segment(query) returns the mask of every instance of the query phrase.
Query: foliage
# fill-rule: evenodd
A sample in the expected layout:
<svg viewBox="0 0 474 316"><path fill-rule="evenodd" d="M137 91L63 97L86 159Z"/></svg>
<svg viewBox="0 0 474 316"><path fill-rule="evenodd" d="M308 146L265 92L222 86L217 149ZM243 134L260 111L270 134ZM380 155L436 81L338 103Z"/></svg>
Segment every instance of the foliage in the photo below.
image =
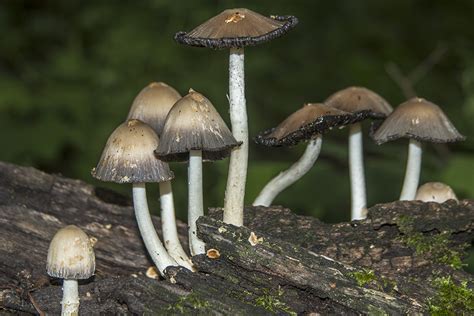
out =
<svg viewBox="0 0 474 316"><path fill-rule="evenodd" d="M437 293L435 297L429 300L428 306L431 315L441 316L448 315L472 315L474 312L474 292L470 287L469 289L466 281L458 285L449 277L438 277L432 282L437 290Z"/></svg>

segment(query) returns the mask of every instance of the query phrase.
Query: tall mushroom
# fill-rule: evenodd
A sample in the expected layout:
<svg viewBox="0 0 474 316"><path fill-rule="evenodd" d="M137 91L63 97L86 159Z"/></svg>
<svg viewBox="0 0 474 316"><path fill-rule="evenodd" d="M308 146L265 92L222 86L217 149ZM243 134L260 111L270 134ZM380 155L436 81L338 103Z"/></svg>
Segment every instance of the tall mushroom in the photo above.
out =
<svg viewBox="0 0 474 316"><path fill-rule="evenodd" d="M349 124L353 124L366 118L370 111L362 111L355 113L348 113L320 103L308 103L292 114L276 127L261 133L255 138L256 143L271 147L292 146L297 144L302 141L309 141L305 151L301 158L288 169L282 172L271 180L262 190L253 203L254 206L260 205L265 206L269 206L278 194L298 180L308 172L314 164L318 157L321 149L322 139L322 134L330 130L335 127L341 127Z"/></svg>
<svg viewBox="0 0 474 316"><path fill-rule="evenodd" d="M424 202L433 202L442 203L448 200L452 199L458 201L457 197L455 193L452 188L448 185L440 182L427 182L419 187L416 193L415 200L420 200Z"/></svg>
<svg viewBox="0 0 474 316"><path fill-rule="evenodd" d="M236 140L243 143L240 147L232 150L224 204L224 222L239 226L243 225L243 212L248 159L248 127L245 94L244 71L244 47L256 45L281 36L294 27L299 22L294 16L276 16L266 17L244 8L226 10L211 18L188 33L179 31L175 36L176 41L182 44L200 47L206 47L214 49L230 49L229 66L229 97L232 132Z"/></svg>
<svg viewBox="0 0 474 316"><path fill-rule="evenodd" d="M150 126L136 119L132 119L118 126L108 139L96 168L92 169L92 175L99 180L120 183L132 183L133 199L135 214L141 235L147 250L162 276L166 267L176 265L176 261L168 254L157 234L153 225L149 211L146 193L146 183L169 181L174 177L168 165L155 157L154 150L159 145L159 138Z"/></svg>
<svg viewBox="0 0 474 316"><path fill-rule="evenodd" d="M79 303L78 280L90 278L94 274L95 268L95 258L94 251L88 236L79 228L73 225L69 225L61 229L56 233L51 242L49 247L47 259L47 272L49 276L63 279L63 286L62 311L61 315L79 315Z"/></svg>
<svg viewBox="0 0 474 316"><path fill-rule="evenodd" d="M179 100L181 96L175 89L163 82L152 82L142 90L135 98L129 111L127 119L138 119L152 127L158 136L161 135L166 117L175 102ZM161 216L164 244L170 255L175 259L178 264L192 270L192 265L191 261L182 247L178 235L176 222L174 202L171 181L163 181L159 183L160 198Z"/></svg>
<svg viewBox="0 0 474 316"><path fill-rule="evenodd" d="M351 220L365 219L366 215L367 202L365 176L363 156L363 136L361 123L355 123L350 126L349 133L349 163L351 187ZM393 109L386 100L374 92L366 88L360 87L348 87L333 94L326 99L325 104L347 112L356 112L366 110L370 111L369 117L373 119L384 119Z"/></svg>
<svg viewBox="0 0 474 316"><path fill-rule="evenodd" d="M165 123L160 143L156 150L158 157L165 161L188 161L188 218L190 250L192 255L205 253L205 245L197 236L196 220L204 214L203 203L202 174L202 161L212 161L222 159L229 156L232 149L239 145L210 101L200 93L190 89L188 94L175 103L168 115Z"/></svg>
<svg viewBox="0 0 474 316"><path fill-rule="evenodd" d="M460 141L466 138L459 133L451 122L444 113L439 106L422 98L412 98L398 106L379 127L372 136L376 143L380 145L386 142L400 138L409 138L409 145L406 171L403 185L400 200L414 200L418 186L420 175L422 155L422 149L421 142L444 143Z"/></svg>

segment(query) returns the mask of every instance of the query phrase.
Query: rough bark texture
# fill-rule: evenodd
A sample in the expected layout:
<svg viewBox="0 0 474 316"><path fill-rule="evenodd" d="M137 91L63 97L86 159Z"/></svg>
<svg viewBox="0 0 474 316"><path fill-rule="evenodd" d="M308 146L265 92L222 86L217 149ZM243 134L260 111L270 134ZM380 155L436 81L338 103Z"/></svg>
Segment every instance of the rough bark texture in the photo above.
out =
<svg viewBox="0 0 474 316"><path fill-rule="evenodd" d="M221 223L222 213L219 209L211 210L211 215L198 221L199 236L207 243L207 247L218 250L220 257L213 259L203 254L192 258L199 272L194 273L175 267L167 268L168 280L159 280L146 277L146 271L151 265L139 236L130 201L112 192L97 189L83 182L44 173L34 169L0 163L0 311L56 314L60 313L61 281L49 278L45 272L46 255L49 242L56 231L67 224L79 225L89 236L97 239L95 246L97 269L95 277L80 283L81 313L85 315L102 313L159 314L230 314L234 315L299 314L413 314L426 312L439 293L434 280L448 274L456 285L465 280L471 287L473 277L459 268L459 259L465 255L465 243L472 243L474 224L474 201L465 200L457 204L453 201L442 204L414 202L398 202L376 205L370 209L368 218L363 221L328 225L314 218L299 216L282 207L258 207L246 208L244 228ZM181 223L179 229L185 244L186 226ZM156 228L160 227L158 218L154 218Z"/></svg>

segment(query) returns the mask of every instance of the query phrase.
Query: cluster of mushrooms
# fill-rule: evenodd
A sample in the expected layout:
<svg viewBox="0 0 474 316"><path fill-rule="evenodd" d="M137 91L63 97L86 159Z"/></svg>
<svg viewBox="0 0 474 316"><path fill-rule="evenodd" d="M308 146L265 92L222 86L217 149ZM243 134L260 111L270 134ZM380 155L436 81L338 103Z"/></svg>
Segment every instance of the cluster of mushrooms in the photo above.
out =
<svg viewBox="0 0 474 316"><path fill-rule="evenodd" d="M98 164L91 172L98 180L132 184L134 210L140 233L149 254L162 276L167 266L181 266L193 271L193 264L178 238L171 180L175 177L167 162L188 162L188 207L189 251L192 256L205 253L205 243L197 237L196 220L203 215L202 163L230 157L229 170L224 202L224 222L238 226L243 225L244 196L247 173L249 139L247 121L244 74L244 47L251 46L279 37L293 28L299 21L293 16L264 16L244 8L226 10L187 33L181 31L174 36L177 42L193 46L217 49L230 48L229 67L229 95L231 132L209 99L192 89L183 97L172 87L162 82L153 82L143 89L134 100L125 121L116 128L108 139ZM374 124L370 134L378 144L402 137L410 138L408 165L401 200L414 200L418 185L421 161L421 142L451 142L463 139L439 107L428 101L418 98L409 100L392 111L392 107L379 95L365 88L350 87L334 94L322 103L307 103L275 128L263 132L254 139L257 143L268 146L293 146L301 142L307 142L307 149L299 161L270 181L259 194L253 205L269 206L277 195L304 175L313 166L321 150L322 135L334 128L349 126L349 149L352 204L351 219L364 219L366 210L366 193L364 171L361 122L366 119L385 120L380 124ZM64 279L63 315L77 315L79 305L77 279L87 279L94 273L95 261L91 243L84 232L74 226L68 226L58 231L51 244L48 255L48 275ZM152 222L147 202L146 183L159 183L161 220L164 242L158 236ZM439 194L447 189L436 183L422 186L416 198L443 201ZM456 198L451 191L449 198Z"/></svg>

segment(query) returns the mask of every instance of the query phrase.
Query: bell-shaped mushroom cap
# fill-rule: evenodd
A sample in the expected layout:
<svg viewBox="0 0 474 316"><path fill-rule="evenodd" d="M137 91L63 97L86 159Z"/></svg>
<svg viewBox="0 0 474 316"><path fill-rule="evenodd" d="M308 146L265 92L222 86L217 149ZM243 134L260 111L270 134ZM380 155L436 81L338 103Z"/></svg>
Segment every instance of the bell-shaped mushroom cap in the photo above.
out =
<svg viewBox="0 0 474 316"><path fill-rule="evenodd" d="M323 134L335 127L340 127L358 122L365 119L371 113L368 111L361 111L354 113L346 112L321 103L308 103L292 114L276 127L265 131L261 133L254 139L256 143L274 147L295 145L301 141L308 140L319 134Z"/></svg>
<svg viewBox="0 0 474 316"><path fill-rule="evenodd" d="M287 32L295 26L298 22L297 18L292 16L276 16L266 17L248 9L241 8L235 9L228 9L211 18L188 33L184 32L177 32L174 39L179 43L192 46L214 48L212 49L235 48L239 48L247 46L253 46L273 39L279 37Z"/></svg>
<svg viewBox="0 0 474 316"><path fill-rule="evenodd" d="M167 163L159 160L154 154L154 150L159 144L159 138L150 126L136 119L132 119L118 126L110 136L103 151L97 167L92 170L92 176L100 180L121 183L161 182L171 180L174 176Z"/></svg>
<svg viewBox="0 0 474 316"><path fill-rule="evenodd" d="M51 242L49 247L47 259L47 272L49 276L65 279L85 279L89 278L94 274L95 268L95 258L93 248L88 236L79 228L73 225L69 225L61 229L56 233Z"/></svg>
<svg viewBox="0 0 474 316"><path fill-rule="evenodd" d="M190 150L202 150L202 156L204 161L210 161L222 159L230 155L231 149L240 145L235 139L223 120L210 101L200 93L190 89L189 93L177 102L170 111L166 120L159 146L155 152L163 161L188 161Z"/></svg>
<svg viewBox="0 0 474 316"><path fill-rule="evenodd" d="M442 143L460 141L466 138L459 133L451 122L440 108L439 106L422 98L413 98L398 106L385 120L375 132L371 136L378 145L399 138L412 138L420 141L424 141L436 143Z"/></svg>
<svg viewBox="0 0 474 316"><path fill-rule="evenodd" d="M377 119L382 119L389 115L393 110L389 103L386 100L376 93L364 87L355 87L353 86L340 90L328 97L324 103L335 108L348 112L356 112L364 110L371 110L370 118Z"/></svg>
<svg viewBox="0 0 474 316"><path fill-rule="evenodd" d="M439 182L428 182L419 187L416 194L415 200L420 200L424 202L433 202L442 203L450 199L458 200L454 192L451 187L443 183Z"/></svg>
<svg viewBox="0 0 474 316"><path fill-rule="evenodd" d="M163 82L153 82L140 91L140 92L135 98L129 111L127 119L137 119L147 124L154 129L158 136L161 134L166 117L169 111L175 102L179 100L181 96L175 89Z"/></svg>

